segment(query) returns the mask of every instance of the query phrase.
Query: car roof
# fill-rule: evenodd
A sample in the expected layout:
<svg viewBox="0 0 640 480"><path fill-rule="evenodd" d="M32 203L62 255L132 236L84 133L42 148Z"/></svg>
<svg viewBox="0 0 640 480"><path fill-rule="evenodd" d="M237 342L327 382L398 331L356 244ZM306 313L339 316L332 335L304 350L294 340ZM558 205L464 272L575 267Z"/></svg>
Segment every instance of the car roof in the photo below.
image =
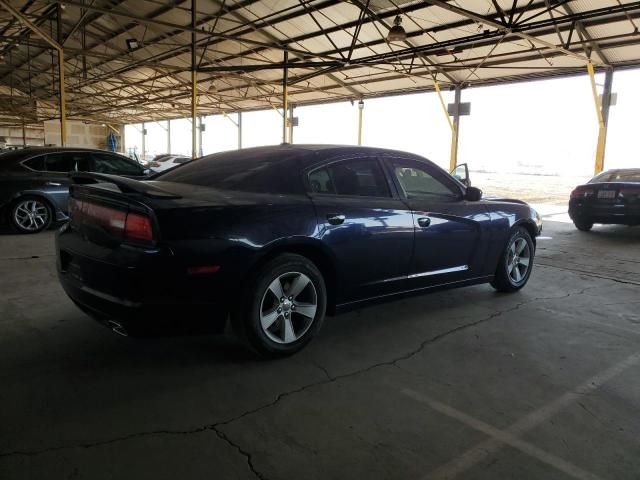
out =
<svg viewBox="0 0 640 480"><path fill-rule="evenodd" d="M302 161L304 165L309 165L333 157L338 157L352 155L400 155L413 158L420 160L427 160L422 157L411 153L383 148L342 145L318 144L282 144L280 145L266 146L249 148L218 153L202 157L202 159L233 159L233 161L254 160L261 157L274 157L279 155L290 158L296 158Z"/></svg>
<svg viewBox="0 0 640 480"><path fill-rule="evenodd" d="M126 156L118 152L111 152L106 150L77 147L26 147L22 149L10 151L0 154L0 167L10 165L14 165L27 159L40 155L53 153L72 152L94 152L115 154L128 159Z"/></svg>
<svg viewBox="0 0 640 480"><path fill-rule="evenodd" d="M616 169L611 169L604 172L604 174L628 173L639 174L640 174L640 168L620 168Z"/></svg>

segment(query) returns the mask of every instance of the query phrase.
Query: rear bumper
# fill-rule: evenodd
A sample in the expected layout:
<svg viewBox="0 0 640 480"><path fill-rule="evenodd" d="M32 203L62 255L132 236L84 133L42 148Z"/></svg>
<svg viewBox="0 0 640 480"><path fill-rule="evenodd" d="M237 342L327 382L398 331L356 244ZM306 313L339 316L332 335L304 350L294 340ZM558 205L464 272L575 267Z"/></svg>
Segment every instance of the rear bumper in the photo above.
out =
<svg viewBox="0 0 640 480"><path fill-rule="evenodd" d="M101 252L102 247L92 246L97 252L89 256L78 247L82 241L76 233L70 231L67 226L63 226L56 235L57 272L59 280L66 294L86 313L103 324L112 328L115 321L129 332L136 333L158 328L180 330L208 330L218 331L226 319L228 312L228 298L220 287L221 279L204 277L190 278L180 273L170 252L127 249L123 251L114 250L109 253Z"/></svg>
<svg viewBox="0 0 640 480"><path fill-rule="evenodd" d="M595 223L610 224L635 225L640 224L640 204L627 204L615 203L605 204L589 203L585 201L581 201L571 200L569 206L569 215L572 220L586 221Z"/></svg>

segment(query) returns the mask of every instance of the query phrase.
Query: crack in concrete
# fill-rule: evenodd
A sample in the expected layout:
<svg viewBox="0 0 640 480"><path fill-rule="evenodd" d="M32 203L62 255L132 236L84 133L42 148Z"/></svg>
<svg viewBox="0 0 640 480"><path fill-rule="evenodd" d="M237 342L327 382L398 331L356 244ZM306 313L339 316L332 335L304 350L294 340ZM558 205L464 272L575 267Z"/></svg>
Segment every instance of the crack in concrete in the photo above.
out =
<svg viewBox="0 0 640 480"><path fill-rule="evenodd" d="M332 376L325 367L313 362L314 366L324 372L327 379L310 383L289 391L279 393L272 401L242 413L229 419L189 430L159 430L135 433L97 442L45 448L40 450L0 452L0 459L13 456L34 456L62 450L78 448L87 449L142 437L157 435L190 435L210 431L215 432L217 436L235 449L246 458L249 469L259 480L266 480L266 476L257 470L253 462L252 454L233 441L220 428L274 406L287 397L292 396L314 387L328 384L365 373L383 366L395 366L399 362L406 361L422 352L427 346L437 342L449 336L487 322L537 301L562 299L575 295L583 294L586 290L596 287L589 287L579 291L569 293L565 295L549 297L536 297L532 299L520 302L513 306L493 313L481 319L461 325L423 340L417 347L404 354L389 360L376 363L348 373Z"/></svg>
<svg viewBox="0 0 640 480"><path fill-rule="evenodd" d="M256 469L254 465L251 453L245 450L238 444L232 441L225 433L220 430L214 424L209 428L216 433L218 437L227 443L232 446L242 455L246 458L248 466L251 471L258 479L263 480L267 480L267 477Z"/></svg>

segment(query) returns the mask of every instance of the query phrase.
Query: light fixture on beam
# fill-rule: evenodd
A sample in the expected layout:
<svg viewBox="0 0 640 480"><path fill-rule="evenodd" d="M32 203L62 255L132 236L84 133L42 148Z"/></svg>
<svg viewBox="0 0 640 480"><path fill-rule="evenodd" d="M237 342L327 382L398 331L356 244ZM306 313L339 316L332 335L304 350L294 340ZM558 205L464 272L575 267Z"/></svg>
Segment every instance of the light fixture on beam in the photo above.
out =
<svg viewBox="0 0 640 480"><path fill-rule="evenodd" d="M137 40L138 39L127 39L126 42L129 51L133 51L138 49L142 47L142 43Z"/></svg>
<svg viewBox="0 0 640 480"><path fill-rule="evenodd" d="M387 41L392 42L402 41L406 40L407 36L405 29L402 26L402 19L399 15L394 18L394 24L389 30L387 37Z"/></svg>

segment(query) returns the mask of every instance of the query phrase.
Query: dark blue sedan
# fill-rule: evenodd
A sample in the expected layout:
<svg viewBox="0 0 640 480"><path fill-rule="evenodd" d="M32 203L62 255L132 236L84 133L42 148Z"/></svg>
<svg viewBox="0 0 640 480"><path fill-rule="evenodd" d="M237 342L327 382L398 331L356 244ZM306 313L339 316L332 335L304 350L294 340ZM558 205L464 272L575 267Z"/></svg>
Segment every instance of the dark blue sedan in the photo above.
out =
<svg viewBox="0 0 640 480"><path fill-rule="evenodd" d="M237 333L256 351L266 356L289 355L303 347L318 333L326 313L333 313L382 298L490 282L498 291L513 292L525 286L532 272L536 237L541 232L541 217L524 202L513 200L482 200L480 189L468 187L428 160L403 152L360 147L283 145L223 153L204 157L145 182L107 175L76 174L70 192L70 221L57 235L58 273L65 291L80 308L121 334L140 333L149 325L169 320L173 325L198 320L221 326L229 319Z"/></svg>

